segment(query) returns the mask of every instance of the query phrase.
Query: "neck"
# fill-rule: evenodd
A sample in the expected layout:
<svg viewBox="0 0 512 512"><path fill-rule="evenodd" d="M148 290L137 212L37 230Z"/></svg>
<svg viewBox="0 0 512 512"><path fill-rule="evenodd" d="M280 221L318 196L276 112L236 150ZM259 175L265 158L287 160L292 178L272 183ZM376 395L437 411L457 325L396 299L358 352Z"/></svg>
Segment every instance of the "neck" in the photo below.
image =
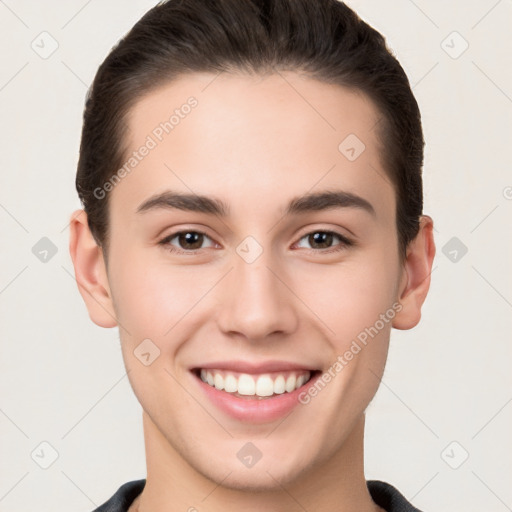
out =
<svg viewBox="0 0 512 512"><path fill-rule="evenodd" d="M300 509L312 512L372 512L383 511L372 500L366 485L363 468L364 413L359 419L339 449L327 459L315 461L296 478L283 486L275 477L272 484L263 490L245 489L241 487L223 485L223 479L215 481L192 466L168 441L144 411L143 417L147 470L146 484L143 491L130 508L130 512L170 512L188 510L200 510L204 512L225 512L227 503L232 510L240 509L249 512L258 512L263 509L269 512L294 512Z"/></svg>

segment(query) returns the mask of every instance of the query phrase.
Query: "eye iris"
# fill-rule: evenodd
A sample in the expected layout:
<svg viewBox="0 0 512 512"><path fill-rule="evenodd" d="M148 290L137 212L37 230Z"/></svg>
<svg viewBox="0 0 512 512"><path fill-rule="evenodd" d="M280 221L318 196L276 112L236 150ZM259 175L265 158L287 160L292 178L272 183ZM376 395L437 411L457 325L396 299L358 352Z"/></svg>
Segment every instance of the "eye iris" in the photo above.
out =
<svg viewBox="0 0 512 512"><path fill-rule="evenodd" d="M333 234L332 233L322 232L317 232L309 236L310 242L310 243L313 241L312 245L320 243L320 244L324 243L325 245L326 241L329 247L331 242L332 243Z"/></svg>
<svg viewBox="0 0 512 512"><path fill-rule="evenodd" d="M194 249L198 248L202 245L203 237L202 233L190 232L186 232L179 235L178 239L182 248L190 249ZM185 241L185 248L182 241ZM192 245L192 247L189 246Z"/></svg>

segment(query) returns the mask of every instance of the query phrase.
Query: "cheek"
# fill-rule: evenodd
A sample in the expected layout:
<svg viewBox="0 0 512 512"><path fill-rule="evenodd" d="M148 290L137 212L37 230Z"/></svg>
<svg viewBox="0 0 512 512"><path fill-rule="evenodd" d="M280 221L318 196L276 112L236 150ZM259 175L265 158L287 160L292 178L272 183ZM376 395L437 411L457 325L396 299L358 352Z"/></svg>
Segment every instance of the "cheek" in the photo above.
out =
<svg viewBox="0 0 512 512"><path fill-rule="evenodd" d="M156 254L155 248L145 251L124 249L115 251L113 246L113 261L118 262L112 269L110 280L118 321L129 332L135 343L147 338L153 339L168 351L171 340L190 334L204 322L212 321L215 304L223 303L225 298L235 301L234 294L243 292L231 289L230 277L225 282L221 279L231 264L220 265L184 263L180 264L166 260L163 253ZM320 263L298 259L289 262L281 262L280 274L287 287L281 287L275 292L282 294L283 307L294 307L304 325L316 325L339 351L365 329L370 327L393 305L396 276L393 250L375 246L361 249L337 263Z"/></svg>
<svg viewBox="0 0 512 512"><path fill-rule="evenodd" d="M167 342L172 338L173 329L182 329L187 323L187 318L192 318L199 310L201 300L215 284L218 278L211 268L204 266L165 264L160 258L151 260L142 252L138 255L126 253L118 259L120 263L112 274L111 287L115 302L116 313L118 320L133 338L149 338Z"/></svg>
<svg viewBox="0 0 512 512"><path fill-rule="evenodd" d="M326 332L330 338L336 340L341 346L364 329L373 325L394 304L397 275L394 263L388 260L382 252L373 254L369 251L359 258L348 259L338 265L310 266L292 274L295 275L292 287L304 301L310 310L329 328Z"/></svg>

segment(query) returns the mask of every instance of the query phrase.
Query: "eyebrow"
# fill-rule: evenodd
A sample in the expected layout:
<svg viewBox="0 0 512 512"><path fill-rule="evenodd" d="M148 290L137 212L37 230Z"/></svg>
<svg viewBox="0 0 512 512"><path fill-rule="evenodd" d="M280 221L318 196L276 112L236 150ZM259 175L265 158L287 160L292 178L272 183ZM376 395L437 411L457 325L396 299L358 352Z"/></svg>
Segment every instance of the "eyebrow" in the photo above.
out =
<svg viewBox="0 0 512 512"><path fill-rule="evenodd" d="M177 209L185 211L204 213L225 218L229 216L230 211L229 206L220 199L202 195L183 193L169 190L151 197L145 201L135 211L139 213L160 209ZM354 208L363 210L376 217L375 209L369 201L353 193L340 190L329 190L323 192L309 193L293 198L288 204L284 212L284 216L300 214L315 211L319 211L337 208Z"/></svg>

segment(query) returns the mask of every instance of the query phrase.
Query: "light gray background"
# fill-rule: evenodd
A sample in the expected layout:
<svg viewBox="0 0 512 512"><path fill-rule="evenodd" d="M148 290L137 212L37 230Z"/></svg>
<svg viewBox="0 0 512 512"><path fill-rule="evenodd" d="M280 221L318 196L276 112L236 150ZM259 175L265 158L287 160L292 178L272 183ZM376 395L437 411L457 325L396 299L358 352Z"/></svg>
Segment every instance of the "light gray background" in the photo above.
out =
<svg viewBox="0 0 512 512"><path fill-rule="evenodd" d="M391 482L422 511L512 511L512 408L511 345L512 271L512 202L511 145L512 123L511 1L353 0L347 3L384 35L407 72L421 109L427 143L424 168L425 212L434 218L437 249L430 292L424 306L421 323L411 331L393 331L388 363L380 388L367 413L366 476ZM80 206L74 187L83 105L88 85L109 50L155 1L81 0L66 1L0 0L0 112L0 221L2 236L0 275L1 346L0 387L0 511L90 511L110 497L123 482L146 477L140 406L133 395L123 366L117 329L100 329L90 321L76 285L68 249L68 214ZM42 263L31 250L42 237L49 237L58 253ZM455 237L469 249L464 256L450 241ZM51 50L52 38L59 43L55 53L43 59L39 53ZM52 464L52 449L59 455Z"/></svg>

